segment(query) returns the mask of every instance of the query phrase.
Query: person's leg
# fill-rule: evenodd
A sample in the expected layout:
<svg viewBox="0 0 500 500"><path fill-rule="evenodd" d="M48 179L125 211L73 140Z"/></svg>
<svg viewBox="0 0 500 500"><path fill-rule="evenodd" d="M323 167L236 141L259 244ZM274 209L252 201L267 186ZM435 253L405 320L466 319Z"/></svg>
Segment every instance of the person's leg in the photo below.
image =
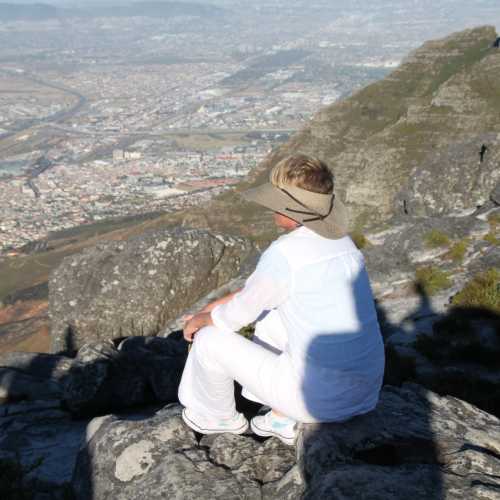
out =
<svg viewBox="0 0 500 500"><path fill-rule="evenodd" d="M297 397L300 387L287 356L276 354L234 333L223 332L213 327L206 327L197 333L184 370L179 390L179 399L183 405L198 414L215 419L233 419L236 413L234 397L234 380L238 381L261 401L282 413L293 418L297 413Z"/></svg>

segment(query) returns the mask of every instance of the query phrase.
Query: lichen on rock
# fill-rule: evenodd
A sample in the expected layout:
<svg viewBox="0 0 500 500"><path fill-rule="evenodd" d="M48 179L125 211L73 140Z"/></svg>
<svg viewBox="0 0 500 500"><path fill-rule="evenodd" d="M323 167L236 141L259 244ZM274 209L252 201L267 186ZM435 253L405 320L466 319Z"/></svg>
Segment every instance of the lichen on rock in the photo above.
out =
<svg viewBox="0 0 500 500"><path fill-rule="evenodd" d="M83 253L69 257L52 273L49 286L52 352L74 351L86 343L101 340L140 335L156 335L168 321L174 319L185 309L211 290L220 286L240 272L242 263L254 252L253 244L242 238L213 234L206 231L181 229L170 231L153 232L124 242L111 242L87 249Z"/></svg>

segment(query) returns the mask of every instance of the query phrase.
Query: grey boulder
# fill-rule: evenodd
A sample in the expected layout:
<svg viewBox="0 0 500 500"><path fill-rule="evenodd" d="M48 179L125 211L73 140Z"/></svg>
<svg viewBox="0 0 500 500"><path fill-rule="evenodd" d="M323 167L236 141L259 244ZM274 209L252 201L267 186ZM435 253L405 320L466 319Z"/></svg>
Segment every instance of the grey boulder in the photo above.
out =
<svg viewBox="0 0 500 500"><path fill-rule="evenodd" d="M70 484L79 448L86 432L87 421L72 419L70 414L60 409L59 402L49 401L26 401L21 403L0 405L0 493L3 500L33 499L38 500L60 500L72 498Z"/></svg>
<svg viewBox="0 0 500 500"><path fill-rule="evenodd" d="M439 500L480 499L497 499L500 486L500 420L454 397L441 397L413 383L400 388L386 386L382 391L379 404L374 411L342 423L301 425L296 448L284 446L273 437L263 442L247 435L225 435L205 436L198 442L194 433L182 422L179 405L171 405L156 413L101 417L90 422L86 443L80 450L72 482L76 498L95 499L111 498L132 500L142 498L217 499L273 499L326 498L336 500L423 498Z"/></svg>
<svg viewBox="0 0 500 500"><path fill-rule="evenodd" d="M253 251L253 245L245 239L215 234L199 230L178 229L170 231L165 230L150 233L122 242L108 242L86 250L82 253L66 258L50 277L49 292L52 352L67 351L73 352L86 343L131 336L156 335L168 321L176 318L188 307L210 291L220 286L239 273L241 265Z"/></svg>
<svg viewBox="0 0 500 500"><path fill-rule="evenodd" d="M56 400L60 399L74 363L71 358L47 354L22 352L12 352L0 355L0 401L39 400Z"/></svg>
<svg viewBox="0 0 500 500"><path fill-rule="evenodd" d="M371 413L357 417L343 424L321 424L304 426L298 445L298 461L307 484L305 498L385 500L408 498L422 498L435 500L492 499L498 498L500 487L500 420L463 401L450 397L441 397L413 383L399 388L387 386L383 389L378 407Z"/></svg>
<svg viewBox="0 0 500 500"><path fill-rule="evenodd" d="M136 406L160 402L164 403L176 401L178 387L187 355L187 344L178 334L165 338L131 337L122 342L118 351L110 341L85 345L78 352L62 397L66 407L76 416L95 416Z"/></svg>
<svg viewBox="0 0 500 500"><path fill-rule="evenodd" d="M152 415L108 416L91 423L92 430L87 443L80 451L72 483L76 498L95 499L113 498L119 500L175 498L180 499L256 499L261 498L261 484L282 477L295 463L294 451L277 442L259 443L249 436L220 435L203 438L199 444L194 433L183 422L180 415L181 406L171 405Z"/></svg>

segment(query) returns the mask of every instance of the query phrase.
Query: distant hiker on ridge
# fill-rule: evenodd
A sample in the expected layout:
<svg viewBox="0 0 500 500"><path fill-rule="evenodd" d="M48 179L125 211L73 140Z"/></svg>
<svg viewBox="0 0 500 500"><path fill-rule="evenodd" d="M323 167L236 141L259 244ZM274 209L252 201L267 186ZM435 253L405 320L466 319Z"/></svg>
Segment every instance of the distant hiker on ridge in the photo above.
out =
<svg viewBox="0 0 500 500"><path fill-rule="evenodd" d="M201 434L224 433L241 434L248 429L248 420L235 410L234 380L242 385L244 398L272 407L265 415L254 417L250 423L252 431L259 436L274 436L290 446L296 441L296 422L339 422L370 411L377 405L384 372L384 348L363 256L346 233L346 210L334 191L333 175L325 163L304 155L295 155L278 162L271 171L270 182L244 192L244 197L273 211L275 224L290 232L278 238L262 255L255 270L240 290L213 302L193 316L186 317L184 336L188 342L194 341L186 363L179 389L179 400L185 406L182 416L188 426ZM257 320L253 342L235 332Z"/></svg>
<svg viewBox="0 0 500 500"><path fill-rule="evenodd" d="M480 156L480 163L482 163L484 159L484 156L488 148L485 144L482 144L479 154Z"/></svg>

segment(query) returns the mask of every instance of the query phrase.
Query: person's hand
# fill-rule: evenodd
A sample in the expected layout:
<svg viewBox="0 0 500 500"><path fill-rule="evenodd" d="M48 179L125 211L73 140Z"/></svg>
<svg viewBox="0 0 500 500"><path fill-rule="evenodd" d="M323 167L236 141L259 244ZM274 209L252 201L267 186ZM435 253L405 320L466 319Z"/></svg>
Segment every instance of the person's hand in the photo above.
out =
<svg viewBox="0 0 500 500"><path fill-rule="evenodd" d="M198 312L194 314L188 314L184 315L181 319L186 324L193 318L198 315L205 313L209 313L218 305L224 304L231 300L235 295L241 291L241 289L239 289L234 292L232 292L223 297L222 297L211 302L204 307Z"/></svg>
<svg viewBox="0 0 500 500"><path fill-rule="evenodd" d="M209 313L215 306L217 301L213 301L215 302L210 303L200 310L199 312L191 314L187 314L181 317L182 320L185 324L191 320L191 319L197 315L205 313Z"/></svg>
<svg viewBox="0 0 500 500"><path fill-rule="evenodd" d="M192 342L193 338L197 331L204 327L213 325L210 313L198 313L187 320L183 330L184 339L188 342Z"/></svg>
<svg viewBox="0 0 500 500"><path fill-rule="evenodd" d="M188 321L189 321L196 315L194 314L189 314L182 316L181 320L182 320L185 326ZM202 312L204 311L199 311Z"/></svg>

